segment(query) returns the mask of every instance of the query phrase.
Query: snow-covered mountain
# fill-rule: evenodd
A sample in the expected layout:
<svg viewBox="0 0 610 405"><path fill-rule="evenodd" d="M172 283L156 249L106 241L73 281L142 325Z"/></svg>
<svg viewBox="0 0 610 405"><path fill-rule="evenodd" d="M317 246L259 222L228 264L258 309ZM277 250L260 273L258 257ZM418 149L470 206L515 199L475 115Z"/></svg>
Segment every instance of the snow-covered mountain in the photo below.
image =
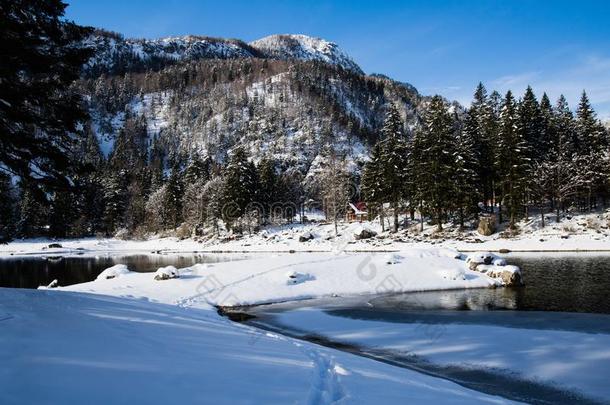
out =
<svg viewBox="0 0 610 405"><path fill-rule="evenodd" d="M99 31L88 40L97 51L84 69L83 79L78 85L88 101L92 119L89 127L98 140L105 158L113 159L117 145L126 145L131 137L137 137L135 144L146 144L169 161L191 156L211 157L220 162L224 161L229 151L237 145L245 146L254 160L272 156L284 169L295 168L305 176L315 172L321 161L324 146L329 144L347 157L353 172L358 173L368 156L369 149L379 138L384 115L390 102L398 107L407 134L417 128L428 98L419 94L413 86L393 80L383 75L365 75L355 62L334 43L301 35L274 35L247 44L239 40L191 36L153 40L123 38L117 34Z"/></svg>
<svg viewBox="0 0 610 405"><path fill-rule="evenodd" d="M224 59L265 58L283 60L320 61L362 74L360 67L343 51L334 43L325 40L304 35L272 35L247 44L240 40L188 35L180 37L172 37L157 39L125 39L119 34L98 30L86 41L86 45L94 48L95 53L85 67L85 71L90 77L103 73L118 74L130 71L143 71L151 68L158 69L180 61L206 59Z"/></svg>
<svg viewBox="0 0 610 405"><path fill-rule="evenodd" d="M171 37L158 39L125 39L119 34L98 30L85 42L86 46L94 47L94 54L85 67L85 72L90 76L94 76L104 73L122 73L126 71L140 71L164 67L169 64L186 60L209 59L225 59L261 57L259 53L241 40L196 36Z"/></svg>
<svg viewBox="0 0 610 405"><path fill-rule="evenodd" d="M339 66L345 69L351 70L357 73L363 73L359 66L343 51L335 43L324 40L324 39L301 35L283 34L285 35L272 35L249 43L249 45L259 51L264 55L271 58L282 59L316 60Z"/></svg>

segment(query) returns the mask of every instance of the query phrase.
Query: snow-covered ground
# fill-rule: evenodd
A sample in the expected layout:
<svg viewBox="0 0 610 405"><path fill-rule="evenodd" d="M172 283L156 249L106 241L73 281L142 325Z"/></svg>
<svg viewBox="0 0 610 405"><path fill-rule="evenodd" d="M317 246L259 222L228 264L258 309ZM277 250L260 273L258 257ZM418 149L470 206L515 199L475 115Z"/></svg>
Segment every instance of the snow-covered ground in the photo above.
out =
<svg viewBox="0 0 610 405"><path fill-rule="evenodd" d="M397 233L382 232L379 222L339 223L339 236L335 236L334 225L327 223L294 224L269 227L255 233L232 237L228 236L181 240L172 237L158 238L142 241L107 238L89 238L53 241L46 239L17 240L6 245L0 245L0 256L15 255L67 254L94 255L101 253L155 252L159 251L177 253L200 252L322 252L394 251L435 247L446 247L465 252L476 251L499 251L504 249L517 252L562 251L610 251L610 212L566 217L559 225L547 217L547 227L541 228L539 216L519 224L520 233L511 237L499 232L486 238L475 231L460 232L453 226L440 233L435 233L434 226L426 225L424 232L419 232L419 225L415 224ZM363 229L371 230L377 233L375 237L359 240L354 235ZM310 241L300 241L300 236L314 236ZM59 243L62 248L47 248L50 243Z"/></svg>
<svg viewBox="0 0 610 405"><path fill-rule="evenodd" d="M416 356L425 361L440 366L454 366L473 370L477 369L556 387L562 390L568 390L604 401L610 399L610 387L607 382L610 377L610 334L590 331L562 330L566 316L587 321L593 326L598 322L608 322L608 315L544 313L520 313L525 319L521 325L514 323L516 316L511 312L487 313L487 324L478 317L475 323L469 322L468 314L447 319L442 323L434 323L434 312L429 312L429 323L385 321L382 314L370 311L370 316L362 315L362 311L347 312L347 316L339 316L337 312L303 308L277 314L274 323L290 330L297 330L317 336L322 336L336 342L380 349L408 356Z"/></svg>
<svg viewBox="0 0 610 405"><path fill-rule="evenodd" d="M250 327L233 323L217 314L212 304L246 304L342 294L351 295L378 292L489 286L496 282L483 274L467 270L465 262L454 258L455 253L447 250L403 251L399 255L333 254L298 254L195 266L179 270L179 278L155 281L153 273L132 273L119 266L94 281L53 290L28 290L0 289L0 360L0 404L51 403L55 404L88 403L278 403L327 404L334 403L508 403L504 399L479 393L447 381L338 351L259 331Z"/></svg>
<svg viewBox="0 0 610 405"><path fill-rule="evenodd" d="M499 285L499 281L479 272L469 270L466 261L455 258L457 252L447 249L407 250L398 254L362 254L301 253L290 255L276 255L262 256L247 260L209 264L199 264L179 270L179 278L156 281L154 273L123 272L119 265L112 267L113 278L99 277L95 281L64 287L65 290L96 293L133 298L142 298L162 303L209 309L214 305L230 306L248 305L322 297L464 288L486 288Z"/></svg>

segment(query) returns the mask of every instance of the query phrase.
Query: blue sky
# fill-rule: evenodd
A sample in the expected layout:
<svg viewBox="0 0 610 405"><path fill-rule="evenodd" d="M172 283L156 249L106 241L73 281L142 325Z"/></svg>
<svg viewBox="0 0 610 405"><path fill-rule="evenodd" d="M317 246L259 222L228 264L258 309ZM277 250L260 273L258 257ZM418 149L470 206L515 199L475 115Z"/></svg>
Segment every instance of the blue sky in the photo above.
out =
<svg viewBox="0 0 610 405"><path fill-rule="evenodd" d="M166 36L193 34L238 38L249 41L274 33L298 33L321 37L336 42L368 73L383 73L395 79L413 84L424 94L440 94L467 104L479 80L489 88L503 92L510 88L520 95L529 83L540 96L545 89L554 100L563 92L574 108L581 92L585 88L601 116L610 119L610 1L521 0L517 1L474 0L402 1L326 1L322 0L294 1L234 0L228 1L180 0L108 0L104 1L68 0L67 17L81 24L97 26L119 32L128 37L156 38Z"/></svg>

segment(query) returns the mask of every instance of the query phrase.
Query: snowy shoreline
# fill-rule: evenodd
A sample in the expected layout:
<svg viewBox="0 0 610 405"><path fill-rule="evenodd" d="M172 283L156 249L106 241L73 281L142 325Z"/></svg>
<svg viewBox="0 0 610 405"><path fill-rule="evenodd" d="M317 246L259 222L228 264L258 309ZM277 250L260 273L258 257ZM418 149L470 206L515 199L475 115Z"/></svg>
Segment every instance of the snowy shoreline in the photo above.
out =
<svg viewBox="0 0 610 405"><path fill-rule="evenodd" d="M0 301L4 312L3 323L8 336L0 352L6 350L9 368L20 370L20 375L35 379L38 372L47 375L43 386L29 392L25 403L32 403L41 398L51 398L57 403L81 400L87 395L72 387L75 377L89 390L100 391L109 377L105 373L122 370L130 375L129 383L118 382L122 396L158 404L176 396L174 381L179 378L183 386L179 395L187 400L210 394L219 403L233 403L241 398L255 398L258 403L284 403L322 397L366 403L380 400L385 403L402 403L410 399L417 402L470 403L474 402L511 403L508 399L478 392L445 380L239 324L235 324L217 313L217 307L256 305L323 297L339 300L352 296L405 292L498 287L502 283L479 271L474 271L464 256L451 249L428 246L422 249L406 249L398 253L371 254L348 252L335 252L255 255L247 260L200 264L181 269L165 268L155 273L134 273L122 264L106 270L94 281L49 290L25 291L1 288ZM285 388L260 392L252 385L227 392L225 374L233 381L253 374L268 376L255 379L257 384ZM9 385L0 398L23 400L23 394ZM25 350L21 350L23 330L32 331ZM121 241L123 249L118 254L130 253L134 243ZM117 400L107 389L104 393L106 401ZM64 330L56 325L71 325L74 320L74 329ZM498 269L509 266L494 259ZM159 383L150 389L150 376ZM162 273L169 275L167 279L156 278Z"/></svg>
<svg viewBox="0 0 610 405"><path fill-rule="evenodd" d="M610 228L602 214L589 214L571 217L560 224L550 224L545 227L540 227L539 221L533 219L519 224L520 233L507 238L504 232L485 237L474 231L460 231L454 228L448 228L440 233L435 231L434 226L427 226L422 233L416 225L395 233L382 229L378 222L350 223L340 223L338 227L339 235L335 234L334 225L329 223L289 224L278 226L269 226L251 234L215 236L181 239L174 237L159 237L146 240L125 240L113 238L91 238L54 240L41 238L35 239L17 240L5 245L0 245L0 257L15 256L126 254L195 254L264 253L268 254L345 252L354 253L384 253L412 250L448 248L463 252L485 251L502 253L573 252L610 252ZM369 234L363 238L360 234L364 231Z"/></svg>

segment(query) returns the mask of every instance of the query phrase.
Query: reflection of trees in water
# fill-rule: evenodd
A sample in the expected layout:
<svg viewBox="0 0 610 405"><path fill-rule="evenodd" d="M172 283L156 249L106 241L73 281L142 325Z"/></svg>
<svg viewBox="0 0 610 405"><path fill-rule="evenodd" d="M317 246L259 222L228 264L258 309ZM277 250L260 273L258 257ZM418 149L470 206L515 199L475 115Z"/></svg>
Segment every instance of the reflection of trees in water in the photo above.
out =
<svg viewBox="0 0 610 405"><path fill-rule="evenodd" d="M376 308L384 308L396 310L413 310L424 309L476 311L487 310L526 310L576 312L610 313L610 302L607 298L607 293L610 289L610 256L564 257L510 258L511 262L521 267L525 282L525 287L422 292L401 294L376 298L370 301Z"/></svg>
<svg viewBox="0 0 610 405"><path fill-rule="evenodd" d="M244 255L217 255L211 254L169 255L159 254L149 255L142 254L138 255L97 257L64 257L58 256L23 258L0 259L0 287L35 288L39 286L45 286L55 279L63 286L91 281L95 279L103 270L116 264L126 264L131 271L142 272L154 272L160 267L172 265L178 268L188 267L198 263L216 263L226 261L244 259Z"/></svg>

